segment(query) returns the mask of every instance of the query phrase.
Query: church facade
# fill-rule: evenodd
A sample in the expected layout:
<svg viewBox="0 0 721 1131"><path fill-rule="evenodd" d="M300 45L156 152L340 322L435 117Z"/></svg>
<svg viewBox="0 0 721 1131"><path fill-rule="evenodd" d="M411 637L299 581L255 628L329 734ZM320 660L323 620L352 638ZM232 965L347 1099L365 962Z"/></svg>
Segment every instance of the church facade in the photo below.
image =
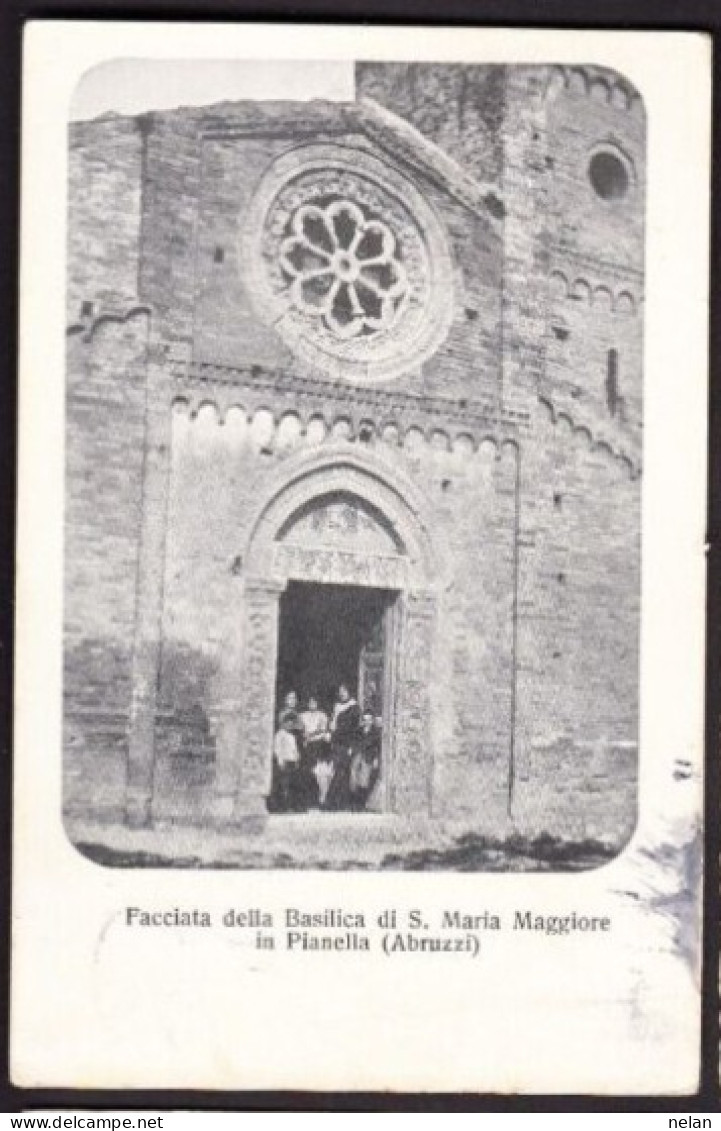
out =
<svg viewBox="0 0 721 1131"><path fill-rule="evenodd" d="M358 63L352 103L235 103L75 122L70 129L64 725L64 803L67 827L86 820L146 829L169 823L230 831L257 844L283 816L268 813L274 731L285 692L316 696L327 709L341 680L374 713L382 738L381 775L370 815L402 845L437 827L483 833L513 828L623 847L635 828L637 804L645 121L641 99L621 76L599 68Z"/></svg>

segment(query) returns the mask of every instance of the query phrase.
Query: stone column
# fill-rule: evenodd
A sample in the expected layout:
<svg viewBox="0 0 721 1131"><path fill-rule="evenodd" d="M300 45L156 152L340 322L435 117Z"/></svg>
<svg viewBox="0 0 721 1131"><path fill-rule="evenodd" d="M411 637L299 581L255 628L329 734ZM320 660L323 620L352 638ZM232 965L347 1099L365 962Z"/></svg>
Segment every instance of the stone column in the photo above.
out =
<svg viewBox="0 0 721 1131"><path fill-rule="evenodd" d="M277 658L279 602L285 584L276 580L248 578L245 583L243 641L243 683L242 710L237 737L233 737L238 753L238 784L235 802L235 818L249 828L262 824L267 814L265 800L270 790Z"/></svg>
<svg viewBox="0 0 721 1131"><path fill-rule="evenodd" d="M126 824L143 827L151 822L154 770L155 724L159 672L165 562L165 546L169 480L171 429L171 396L162 347L150 347L147 368L145 445L137 574L136 607L133 644L132 683L128 738L128 753L125 808Z"/></svg>
<svg viewBox="0 0 721 1131"><path fill-rule="evenodd" d="M432 815L433 753L431 748L430 685L436 614L436 598L429 594L416 592L404 595L399 643L398 688L395 722L396 734L391 790L391 809L407 817Z"/></svg>

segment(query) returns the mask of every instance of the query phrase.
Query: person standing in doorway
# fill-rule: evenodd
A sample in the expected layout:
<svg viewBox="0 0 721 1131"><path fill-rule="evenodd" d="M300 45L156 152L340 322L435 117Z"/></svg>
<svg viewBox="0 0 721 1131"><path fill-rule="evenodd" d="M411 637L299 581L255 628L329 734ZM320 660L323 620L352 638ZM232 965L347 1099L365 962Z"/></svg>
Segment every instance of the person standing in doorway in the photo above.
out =
<svg viewBox="0 0 721 1131"><path fill-rule="evenodd" d="M293 730L294 720L292 713L286 712L274 737L273 750L275 773L275 792L277 808L282 812L292 811L297 805L298 783L300 755L295 735Z"/></svg>
<svg viewBox="0 0 721 1131"><path fill-rule="evenodd" d="M278 725L273 744L272 781L268 807L271 811L287 811L297 804L297 786L298 766L283 772L281 762L276 755L276 747L285 748L286 754L285 763L291 750L290 742L281 737L281 732L293 740L297 757L296 762L300 759L299 737L301 732L300 716L298 710L298 695L294 690L290 690L283 696L283 702L278 714Z"/></svg>
<svg viewBox="0 0 721 1131"><path fill-rule="evenodd" d="M349 784L351 760L359 729L360 710L347 685L341 683L339 687L329 726L331 737L331 748L334 773L328 794L327 807L336 810L350 808L350 795Z"/></svg>
<svg viewBox="0 0 721 1131"><path fill-rule="evenodd" d="M301 734L301 790L306 807L315 808L324 803L332 774L332 762L330 752L330 733L328 727L328 715L319 708L317 697L310 695L307 701L307 708L300 714Z"/></svg>
<svg viewBox="0 0 721 1131"><path fill-rule="evenodd" d="M282 708L279 713L279 725L282 725L286 718L291 718L293 723L292 730L298 735L301 730L300 718L298 708L299 704L297 692L294 690L289 690L284 696Z"/></svg>
<svg viewBox="0 0 721 1131"><path fill-rule="evenodd" d="M350 807L355 810L361 810L365 808L378 780L381 760L381 742L380 733L375 724L375 719L372 711L366 708L362 715L359 732L351 762L349 781Z"/></svg>

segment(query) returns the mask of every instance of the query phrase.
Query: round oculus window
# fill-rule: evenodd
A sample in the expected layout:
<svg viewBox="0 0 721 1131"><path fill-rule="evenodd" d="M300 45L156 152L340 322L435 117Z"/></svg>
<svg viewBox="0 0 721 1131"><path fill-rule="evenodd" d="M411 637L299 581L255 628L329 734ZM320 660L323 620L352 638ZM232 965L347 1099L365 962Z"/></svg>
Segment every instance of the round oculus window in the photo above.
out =
<svg viewBox="0 0 721 1131"><path fill-rule="evenodd" d="M626 195L630 186L630 177L627 165L621 157L615 153L607 150L602 150L592 155L588 168L588 176L595 193L602 199L606 201L620 200Z"/></svg>
<svg viewBox="0 0 721 1131"><path fill-rule="evenodd" d="M453 310L453 273L446 239L436 215L409 181L366 152L316 145L303 147L277 160L263 179L243 226L243 261L249 273L249 287L260 316L271 323L293 351L313 366L348 380L372 381L391 378L417 366L436 350L447 333Z"/></svg>

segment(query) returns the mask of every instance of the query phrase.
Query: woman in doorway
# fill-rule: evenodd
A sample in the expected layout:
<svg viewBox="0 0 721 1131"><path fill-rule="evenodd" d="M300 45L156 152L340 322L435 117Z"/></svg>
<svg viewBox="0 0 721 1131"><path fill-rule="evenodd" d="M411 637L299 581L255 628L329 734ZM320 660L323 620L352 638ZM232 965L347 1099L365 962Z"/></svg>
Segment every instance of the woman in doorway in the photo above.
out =
<svg viewBox="0 0 721 1131"><path fill-rule="evenodd" d="M319 708L316 696L310 695L307 701L307 706L300 716L302 748L302 785L305 803L309 809L324 805L333 772L327 714Z"/></svg>
<svg viewBox="0 0 721 1131"><path fill-rule="evenodd" d="M350 796L349 781L351 760L359 729L360 710L347 685L341 684L338 689L336 701L334 705L329 728L331 736L331 748L334 772L327 798L327 807L338 810L350 808Z"/></svg>

